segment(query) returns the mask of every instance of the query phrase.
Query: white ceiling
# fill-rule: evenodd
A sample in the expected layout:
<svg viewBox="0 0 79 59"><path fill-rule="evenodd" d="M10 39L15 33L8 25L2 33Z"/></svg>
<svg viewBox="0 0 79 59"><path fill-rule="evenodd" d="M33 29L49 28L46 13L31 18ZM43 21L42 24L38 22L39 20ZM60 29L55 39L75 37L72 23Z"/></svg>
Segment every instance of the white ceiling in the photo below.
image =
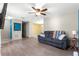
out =
<svg viewBox="0 0 79 59"><path fill-rule="evenodd" d="M56 14L63 15L70 13L72 13L78 10L79 8L79 3L56 3L58 4L54 3L52 4L46 4L48 5L44 6L48 8L49 15L51 15L52 13L52 15Z"/></svg>
<svg viewBox="0 0 79 59"><path fill-rule="evenodd" d="M29 14L26 12L34 10L30 7L34 7L32 6L37 7L34 5L36 5L40 6L38 5L45 7L43 8L48 8L47 15L47 16L50 15L59 14L59 15L63 14L61 15L74 12L79 8L79 3L50 3L42 4L28 3L8 3L7 13L6 14L7 16L16 17L25 17L30 18L30 16L33 20L34 17L37 17L33 14ZM4 5L0 3L0 10L1 12L2 5Z"/></svg>
<svg viewBox="0 0 79 59"><path fill-rule="evenodd" d="M7 14L7 16L14 16L12 17L24 16L31 15L26 12L31 11L32 11L32 8L30 7L37 5L38 5L40 4L28 3L24 4L26 3L8 3ZM79 9L79 4L77 3L50 3L46 4L43 4L42 3L43 7L48 8L48 11L46 12L53 14L59 13L57 14L66 13L72 11L77 10L78 7ZM0 10L1 12L2 5L4 5L0 3ZM42 5L40 5L40 6L41 6Z"/></svg>
<svg viewBox="0 0 79 59"><path fill-rule="evenodd" d="M21 16L19 17L24 16L27 14L26 11L31 11L31 6L33 6L33 4L29 4L19 3L9 3L8 5L7 12L7 16L11 16L16 17Z"/></svg>

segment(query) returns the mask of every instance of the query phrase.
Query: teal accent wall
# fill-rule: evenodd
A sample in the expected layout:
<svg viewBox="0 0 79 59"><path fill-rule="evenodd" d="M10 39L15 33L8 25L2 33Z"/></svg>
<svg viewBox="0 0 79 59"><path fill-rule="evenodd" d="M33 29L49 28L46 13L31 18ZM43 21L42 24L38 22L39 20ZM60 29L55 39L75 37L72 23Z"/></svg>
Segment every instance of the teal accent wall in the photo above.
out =
<svg viewBox="0 0 79 59"><path fill-rule="evenodd" d="M10 38L12 41L12 19L10 19Z"/></svg>

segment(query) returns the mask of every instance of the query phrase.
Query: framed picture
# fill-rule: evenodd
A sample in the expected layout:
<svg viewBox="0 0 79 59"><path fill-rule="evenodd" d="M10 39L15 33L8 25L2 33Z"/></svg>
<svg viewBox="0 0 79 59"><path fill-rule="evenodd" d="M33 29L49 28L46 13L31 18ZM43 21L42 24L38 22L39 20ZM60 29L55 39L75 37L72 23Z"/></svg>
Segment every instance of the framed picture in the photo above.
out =
<svg viewBox="0 0 79 59"><path fill-rule="evenodd" d="M21 31L21 23L14 23L14 31Z"/></svg>

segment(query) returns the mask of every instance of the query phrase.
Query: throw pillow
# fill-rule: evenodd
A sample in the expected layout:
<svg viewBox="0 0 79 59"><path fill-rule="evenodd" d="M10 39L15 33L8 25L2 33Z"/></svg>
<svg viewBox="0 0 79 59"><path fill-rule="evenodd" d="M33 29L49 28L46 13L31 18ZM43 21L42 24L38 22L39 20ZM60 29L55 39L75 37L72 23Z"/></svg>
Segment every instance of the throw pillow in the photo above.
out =
<svg viewBox="0 0 79 59"><path fill-rule="evenodd" d="M56 31L56 39L58 39L58 37L62 34L61 31Z"/></svg>
<svg viewBox="0 0 79 59"><path fill-rule="evenodd" d="M59 37L62 33L63 32L59 31L58 32L57 40Z"/></svg>
<svg viewBox="0 0 79 59"><path fill-rule="evenodd" d="M63 34L59 36L58 39L61 40L67 35Z"/></svg>
<svg viewBox="0 0 79 59"><path fill-rule="evenodd" d="M56 36L56 31L54 31L53 34L52 38L55 38Z"/></svg>
<svg viewBox="0 0 79 59"><path fill-rule="evenodd" d="M44 34L40 34L40 36L45 37L45 35Z"/></svg>

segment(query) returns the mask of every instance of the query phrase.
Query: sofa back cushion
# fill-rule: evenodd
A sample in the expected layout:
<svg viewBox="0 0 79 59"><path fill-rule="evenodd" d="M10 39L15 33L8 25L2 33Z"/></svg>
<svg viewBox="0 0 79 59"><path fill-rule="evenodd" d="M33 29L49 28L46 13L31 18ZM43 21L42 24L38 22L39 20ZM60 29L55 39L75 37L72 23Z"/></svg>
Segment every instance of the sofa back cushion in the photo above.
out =
<svg viewBox="0 0 79 59"><path fill-rule="evenodd" d="M62 33L62 31L56 31L56 34L55 38L58 39L58 38Z"/></svg>
<svg viewBox="0 0 79 59"><path fill-rule="evenodd" d="M45 31L44 33L46 38L51 38L58 39L61 34L65 34L65 32L63 31Z"/></svg>
<svg viewBox="0 0 79 59"><path fill-rule="evenodd" d="M46 38L52 38L54 31L45 31L44 33Z"/></svg>
<svg viewBox="0 0 79 59"><path fill-rule="evenodd" d="M54 31L53 34L52 38L54 38L55 40L56 36L56 31Z"/></svg>

